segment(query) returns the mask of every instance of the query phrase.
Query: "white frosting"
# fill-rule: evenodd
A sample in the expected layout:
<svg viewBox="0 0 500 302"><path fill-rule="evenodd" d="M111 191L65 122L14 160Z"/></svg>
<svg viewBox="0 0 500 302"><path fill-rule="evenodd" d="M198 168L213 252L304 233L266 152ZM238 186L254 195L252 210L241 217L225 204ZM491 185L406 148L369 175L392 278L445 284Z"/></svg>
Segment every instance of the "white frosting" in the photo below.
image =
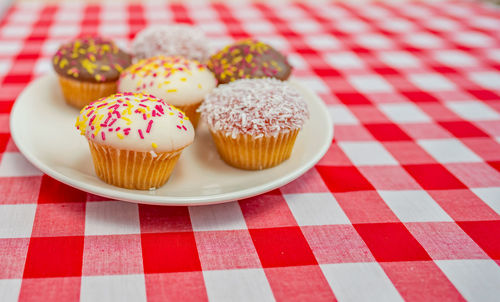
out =
<svg viewBox="0 0 500 302"><path fill-rule="evenodd" d="M121 75L118 85L118 92L139 92L152 95L162 99L166 102L175 106L181 106L194 104L203 101L205 95L211 91L216 85L216 80L214 76L205 66L194 60L189 60L179 57L168 57L159 56L139 61L126 69Z"/></svg>
<svg viewBox="0 0 500 302"><path fill-rule="evenodd" d="M148 27L139 32L134 39L132 43L132 50L134 57L138 60L160 55L171 56L181 56L190 59L197 60L201 62L206 62L211 54L208 41L204 34L199 28L184 24L176 24L174 25L157 25Z"/></svg>
<svg viewBox="0 0 500 302"><path fill-rule="evenodd" d="M117 149L159 153L178 150L192 143L194 139L194 129L188 118L179 110L151 96L140 94L125 93L113 95L95 102L82 109L76 123L76 127L89 139L103 145L107 145Z"/></svg>

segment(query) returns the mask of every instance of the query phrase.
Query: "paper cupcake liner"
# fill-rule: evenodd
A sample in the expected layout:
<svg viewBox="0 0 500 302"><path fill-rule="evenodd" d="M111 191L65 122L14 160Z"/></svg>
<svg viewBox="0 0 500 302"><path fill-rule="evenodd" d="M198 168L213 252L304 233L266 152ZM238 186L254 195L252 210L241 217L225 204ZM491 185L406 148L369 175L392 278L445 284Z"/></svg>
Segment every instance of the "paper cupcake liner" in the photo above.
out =
<svg viewBox="0 0 500 302"><path fill-rule="evenodd" d="M95 83L79 81L61 76L58 76L63 95L66 102L71 105L79 109L80 109L94 101L95 101L103 97L106 97L117 92L117 85L116 81L112 82Z"/></svg>
<svg viewBox="0 0 500 302"><path fill-rule="evenodd" d="M189 117L190 121L192 124L194 129L196 129L200 117L200 113L196 111L201 104L201 102L198 103L181 106L173 105L177 108L182 111Z"/></svg>
<svg viewBox="0 0 500 302"><path fill-rule="evenodd" d="M237 168L249 170L259 170L269 168L278 165L290 157L299 130L292 131L280 134L276 137L266 136L256 139L249 135L240 135L235 139L220 132L213 132L211 133L219 154L226 163Z"/></svg>
<svg viewBox="0 0 500 302"><path fill-rule="evenodd" d="M182 149L169 152L165 152L157 153L155 158L151 153L116 149L111 147L99 144L89 140L89 145L96 173L98 177L107 183L120 187L129 189L146 190L158 188L165 184L169 178L180 156Z"/></svg>

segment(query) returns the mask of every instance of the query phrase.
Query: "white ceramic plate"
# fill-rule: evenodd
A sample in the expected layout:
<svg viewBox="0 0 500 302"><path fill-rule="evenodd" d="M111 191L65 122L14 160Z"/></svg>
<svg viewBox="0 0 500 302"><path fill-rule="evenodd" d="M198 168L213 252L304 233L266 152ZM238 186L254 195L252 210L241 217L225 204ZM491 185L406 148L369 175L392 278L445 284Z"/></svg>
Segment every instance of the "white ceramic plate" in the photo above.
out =
<svg viewBox="0 0 500 302"><path fill-rule="evenodd" d="M12 110L10 124L12 137L20 150L33 165L52 177L64 183L87 192L115 199L140 203L160 205L200 205L218 203L254 196L277 188L297 178L318 162L330 146L333 136L333 125L324 104L315 94L295 80L291 80L291 84L297 88L306 98L310 111L310 119L306 122L297 139L291 158L277 167L260 171L247 171L233 168L224 163L219 157L206 126L201 124L197 131L195 143L183 151L182 155L168 183L155 191L144 191L123 189L104 183L95 175L87 142L74 127L78 110L66 105L61 95L56 76L50 73L34 81L19 95Z"/></svg>

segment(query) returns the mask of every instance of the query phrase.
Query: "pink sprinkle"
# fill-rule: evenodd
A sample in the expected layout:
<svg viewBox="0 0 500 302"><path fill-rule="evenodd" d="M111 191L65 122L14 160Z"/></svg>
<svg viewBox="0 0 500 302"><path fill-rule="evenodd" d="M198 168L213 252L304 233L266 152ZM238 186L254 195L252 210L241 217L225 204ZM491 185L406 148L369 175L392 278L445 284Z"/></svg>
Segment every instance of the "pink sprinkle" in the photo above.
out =
<svg viewBox="0 0 500 302"><path fill-rule="evenodd" d="M95 135L93 134L90 136L93 138L95 138Z"/></svg>
<svg viewBox="0 0 500 302"><path fill-rule="evenodd" d="M147 127L146 132L149 133L152 127L153 122L154 121L150 120Z"/></svg>
<svg viewBox="0 0 500 302"><path fill-rule="evenodd" d="M103 132L101 132L101 136L103 141L105 140L105 133Z"/></svg>
<svg viewBox="0 0 500 302"><path fill-rule="evenodd" d="M117 118L121 118L121 114L117 111L112 112L115 113L117 117Z"/></svg>
<svg viewBox="0 0 500 302"><path fill-rule="evenodd" d="M156 110L153 110L152 112L152 116L155 117L156 115Z"/></svg>
<svg viewBox="0 0 500 302"><path fill-rule="evenodd" d="M105 103L103 103L97 106L96 108L99 108L104 106L108 104L107 102Z"/></svg>
<svg viewBox="0 0 500 302"><path fill-rule="evenodd" d="M141 139L144 139L144 137L142 133L141 129L138 129L139 137L140 135Z"/></svg>
<svg viewBox="0 0 500 302"><path fill-rule="evenodd" d="M112 117L111 114L108 114L108 116L104 122L103 124L107 125L108 122L111 118Z"/></svg>
<svg viewBox="0 0 500 302"><path fill-rule="evenodd" d="M111 132L113 131L113 128L108 128L108 131Z"/></svg>
<svg viewBox="0 0 500 302"><path fill-rule="evenodd" d="M89 121L89 125L92 124L96 116L95 114Z"/></svg>
<svg viewBox="0 0 500 302"><path fill-rule="evenodd" d="M145 108L147 108L147 105L145 105L141 103L141 104L138 105Z"/></svg>
<svg viewBox="0 0 500 302"><path fill-rule="evenodd" d="M177 127L178 129L182 129L178 124Z"/></svg>
<svg viewBox="0 0 500 302"><path fill-rule="evenodd" d="M88 112L87 117L88 117L95 111L93 110L92 110Z"/></svg>
<svg viewBox="0 0 500 302"><path fill-rule="evenodd" d="M155 107L158 111L159 113L164 114L163 108L159 105L156 105Z"/></svg>
<svg viewBox="0 0 500 302"><path fill-rule="evenodd" d="M186 132L187 130L187 129L183 124L182 127Z"/></svg>
<svg viewBox="0 0 500 302"><path fill-rule="evenodd" d="M117 121L117 120L118 119L113 119L109 125L107 126L110 127Z"/></svg>
<svg viewBox="0 0 500 302"><path fill-rule="evenodd" d="M118 127L117 126L116 131L119 131L120 129L120 127Z"/></svg>
<svg viewBox="0 0 500 302"><path fill-rule="evenodd" d="M147 120L147 116L144 112L143 117L144 118L142 119Z"/></svg>

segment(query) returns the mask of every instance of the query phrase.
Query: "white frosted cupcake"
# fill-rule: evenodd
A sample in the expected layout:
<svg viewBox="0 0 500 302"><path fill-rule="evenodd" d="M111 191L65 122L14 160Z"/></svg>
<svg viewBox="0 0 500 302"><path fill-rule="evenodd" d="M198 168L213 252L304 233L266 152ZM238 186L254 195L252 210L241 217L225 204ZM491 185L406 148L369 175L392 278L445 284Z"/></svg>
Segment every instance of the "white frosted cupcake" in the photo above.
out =
<svg viewBox="0 0 500 302"><path fill-rule="evenodd" d="M300 93L285 82L270 78L261 79L243 79L218 86L205 98L205 102L199 108L202 119L207 122L219 154L225 162L237 168L253 170L264 169L278 165L290 157L298 133L309 116L307 105Z"/></svg>
<svg viewBox="0 0 500 302"><path fill-rule="evenodd" d="M186 58L203 62L207 61L211 53L209 40L205 36L203 32L199 28L186 24L177 24L173 25L162 25L150 26L137 33L132 43L132 51L135 59L140 60L159 55L170 56L181 56Z"/></svg>
<svg viewBox="0 0 500 302"><path fill-rule="evenodd" d="M163 185L168 179L183 149L191 144L194 139L194 130L189 120L182 111L152 96L132 93L119 93L99 100L83 108L76 122L76 128L87 138L97 176L107 183L124 188L144 190L157 188Z"/></svg>
<svg viewBox="0 0 500 302"><path fill-rule="evenodd" d="M202 64L197 61L187 59L180 57L173 57L158 56L142 60L128 67L121 75L118 85L118 92L139 92L153 95L158 98L162 99L183 111L190 118L195 129L198 122L199 116L196 110L209 92L216 86L216 80L213 74Z"/></svg>

